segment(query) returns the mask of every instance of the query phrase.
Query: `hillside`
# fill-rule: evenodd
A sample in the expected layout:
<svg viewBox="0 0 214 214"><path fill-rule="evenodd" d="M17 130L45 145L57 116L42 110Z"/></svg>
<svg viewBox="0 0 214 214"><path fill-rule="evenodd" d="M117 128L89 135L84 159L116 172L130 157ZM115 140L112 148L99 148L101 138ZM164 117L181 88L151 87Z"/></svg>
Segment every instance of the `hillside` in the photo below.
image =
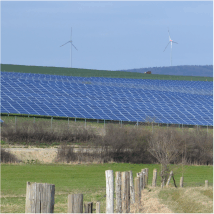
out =
<svg viewBox="0 0 214 214"><path fill-rule="evenodd" d="M140 69L136 69L135 73L133 69L132 72L122 71L116 71L98 70L75 68L56 67L36 66L17 65L9 64L1 64L1 71L13 72L28 73L50 74L53 75L75 76L88 77L104 77L119 78L123 78L144 79L152 79L173 80L177 80L208 81L213 81L213 78L209 77L183 76L174 75L170 75L154 74L154 70L152 68L152 74L145 74L141 72L136 72Z"/></svg>
<svg viewBox="0 0 214 214"><path fill-rule="evenodd" d="M213 65L206 65L202 66L192 65L181 65L183 66L178 66L160 67L152 67L146 68L132 69L124 70L122 71L130 72L134 72L143 73L147 71L152 71L152 74L166 75L193 76L209 77L213 77Z"/></svg>

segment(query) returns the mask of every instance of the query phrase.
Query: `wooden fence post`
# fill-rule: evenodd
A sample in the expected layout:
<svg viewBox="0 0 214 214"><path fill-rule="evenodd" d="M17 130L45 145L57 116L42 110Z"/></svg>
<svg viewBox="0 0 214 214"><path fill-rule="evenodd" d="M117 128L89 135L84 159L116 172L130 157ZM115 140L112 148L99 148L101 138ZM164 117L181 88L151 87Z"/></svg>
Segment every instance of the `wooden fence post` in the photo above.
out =
<svg viewBox="0 0 214 214"><path fill-rule="evenodd" d="M114 211L114 183L113 174L113 170L107 170L105 171L106 181L106 213L113 213Z"/></svg>
<svg viewBox="0 0 214 214"><path fill-rule="evenodd" d="M139 177L140 187L140 192L142 190L143 186L143 176L142 172L136 173L136 176Z"/></svg>
<svg viewBox="0 0 214 214"><path fill-rule="evenodd" d="M169 183L173 174L173 171L171 171L168 179L166 184L167 188L169 185Z"/></svg>
<svg viewBox="0 0 214 214"><path fill-rule="evenodd" d="M85 213L92 213L93 211L93 202L86 202L85 204L84 202L84 207Z"/></svg>
<svg viewBox="0 0 214 214"><path fill-rule="evenodd" d="M121 179L122 183L121 188L122 206L122 212L125 213L129 213L130 211L130 173L127 171L121 173Z"/></svg>
<svg viewBox="0 0 214 214"><path fill-rule="evenodd" d="M46 183L35 183L27 182L26 199L25 213L53 213L54 211L54 201L55 189L55 185Z"/></svg>
<svg viewBox="0 0 214 214"><path fill-rule="evenodd" d="M122 213L122 206L121 191L121 172L117 171L116 173L115 171L115 185L116 201L116 212L118 213Z"/></svg>
<svg viewBox="0 0 214 214"><path fill-rule="evenodd" d="M161 182L161 188L163 189L165 182L165 178L163 178L163 180Z"/></svg>
<svg viewBox="0 0 214 214"><path fill-rule="evenodd" d="M133 204L135 203L135 193L134 190L135 192L134 187L133 176L132 171L129 171L130 175L130 203Z"/></svg>
<svg viewBox="0 0 214 214"><path fill-rule="evenodd" d="M68 196L68 211L66 212L71 213L83 213L83 194L71 194L69 195Z"/></svg>
<svg viewBox="0 0 214 214"><path fill-rule="evenodd" d="M141 171L142 175L142 183L141 190L143 190L146 186L146 169L142 169Z"/></svg>
<svg viewBox="0 0 214 214"><path fill-rule="evenodd" d="M139 205L141 197L140 182L140 177L135 177L134 180L135 195L135 203L136 201Z"/></svg>
<svg viewBox="0 0 214 214"><path fill-rule="evenodd" d="M157 169L153 169L153 175L152 186L155 187L156 187L157 175Z"/></svg>
<svg viewBox="0 0 214 214"><path fill-rule="evenodd" d="M100 202L97 202L96 205L96 213L100 213Z"/></svg>
<svg viewBox="0 0 214 214"><path fill-rule="evenodd" d="M180 177L180 187L183 187L183 177Z"/></svg>
<svg viewBox="0 0 214 214"><path fill-rule="evenodd" d="M205 188L208 188L209 185L208 180L205 180Z"/></svg>
<svg viewBox="0 0 214 214"><path fill-rule="evenodd" d="M146 174L145 181L145 186L149 185L148 184L149 170L148 168L145 168L145 176Z"/></svg>

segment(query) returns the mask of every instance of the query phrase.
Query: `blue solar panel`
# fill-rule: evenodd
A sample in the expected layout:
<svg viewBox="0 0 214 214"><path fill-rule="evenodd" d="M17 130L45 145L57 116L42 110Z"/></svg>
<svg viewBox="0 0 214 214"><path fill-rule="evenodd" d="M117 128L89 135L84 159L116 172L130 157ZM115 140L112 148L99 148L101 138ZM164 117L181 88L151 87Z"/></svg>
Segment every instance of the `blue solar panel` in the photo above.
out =
<svg viewBox="0 0 214 214"><path fill-rule="evenodd" d="M96 77L77 77L23 73L1 72L1 113L13 113L71 117L112 120L133 121L152 121L160 123L184 124L203 125L213 125L213 87L212 82L202 81L157 80L139 79L106 78Z"/></svg>

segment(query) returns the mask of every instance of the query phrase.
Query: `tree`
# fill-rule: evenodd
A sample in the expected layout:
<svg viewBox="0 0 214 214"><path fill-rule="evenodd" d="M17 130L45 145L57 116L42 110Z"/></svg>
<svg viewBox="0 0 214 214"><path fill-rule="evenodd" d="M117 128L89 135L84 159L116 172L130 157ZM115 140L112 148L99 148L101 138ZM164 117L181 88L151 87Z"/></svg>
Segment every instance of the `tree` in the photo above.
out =
<svg viewBox="0 0 214 214"><path fill-rule="evenodd" d="M154 156L161 165L161 174L160 174L162 179L161 182L166 182L169 175L169 164L174 161L179 153L179 147L178 142L179 138L177 138L177 133L173 130L168 129L166 130L157 130L152 136L149 141L148 152L149 150L150 154Z"/></svg>

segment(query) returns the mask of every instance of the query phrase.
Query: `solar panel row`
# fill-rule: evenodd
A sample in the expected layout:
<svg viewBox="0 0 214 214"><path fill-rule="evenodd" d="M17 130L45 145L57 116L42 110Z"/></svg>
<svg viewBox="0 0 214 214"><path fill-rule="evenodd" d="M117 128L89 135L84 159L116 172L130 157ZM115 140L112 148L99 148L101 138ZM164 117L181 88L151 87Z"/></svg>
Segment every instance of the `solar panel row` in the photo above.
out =
<svg viewBox="0 0 214 214"><path fill-rule="evenodd" d="M7 72L1 72L1 86L2 90L1 97L1 113L14 113L70 117L130 121L153 121L159 123L184 124L203 125L213 125L213 120L212 116L213 112L212 102L212 82L177 81L147 80L126 79L98 78L69 77L49 75L33 74L27 74Z"/></svg>

